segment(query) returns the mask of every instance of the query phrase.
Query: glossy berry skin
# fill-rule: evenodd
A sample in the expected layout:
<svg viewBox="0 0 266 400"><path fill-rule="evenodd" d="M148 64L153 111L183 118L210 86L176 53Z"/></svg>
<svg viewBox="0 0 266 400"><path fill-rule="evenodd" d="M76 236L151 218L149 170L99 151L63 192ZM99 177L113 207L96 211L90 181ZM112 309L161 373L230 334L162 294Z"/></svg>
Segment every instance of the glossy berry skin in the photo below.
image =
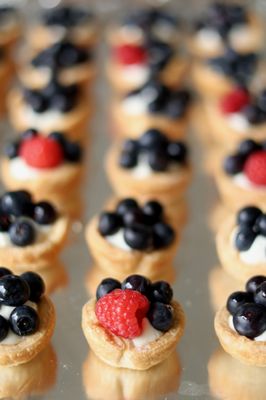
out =
<svg viewBox="0 0 266 400"><path fill-rule="evenodd" d="M234 175L238 173L242 172L245 160L245 158L241 155L236 154L236 155L229 156L225 158L224 163L224 168L225 172L229 175Z"/></svg>
<svg viewBox="0 0 266 400"><path fill-rule="evenodd" d="M63 150L60 144L55 140L49 137L37 136L22 142L20 149L20 155L25 161L29 166L41 169L44 168L53 168L59 165L63 162L64 157Z"/></svg>
<svg viewBox="0 0 266 400"><path fill-rule="evenodd" d="M12 271L7 268L3 267L0 267L0 279L5 276L8 275L12 275Z"/></svg>
<svg viewBox="0 0 266 400"><path fill-rule="evenodd" d="M138 204L136 200L129 198L127 198L120 201L117 206L116 211L118 215L122 216L128 211L133 209L137 209L139 208Z"/></svg>
<svg viewBox="0 0 266 400"><path fill-rule="evenodd" d="M261 145L254 141L250 139L249 139L242 141L239 146L238 150L239 154L243 155L244 156L248 156L253 152L259 150L261 150Z"/></svg>
<svg viewBox="0 0 266 400"><path fill-rule="evenodd" d="M166 138L159 130L155 129L150 129L144 133L140 138L139 141L139 145L144 148L146 149L157 148L161 148L167 145L168 142Z"/></svg>
<svg viewBox="0 0 266 400"><path fill-rule="evenodd" d="M138 157L136 153L132 152L123 151L120 156L119 161L119 165L123 168L128 169L133 168L137 165L138 159Z"/></svg>
<svg viewBox="0 0 266 400"><path fill-rule="evenodd" d="M36 233L33 224L29 221L24 220L22 219L18 219L13 223L11 224L8 232L9 232L10 239L11 241L14 245L22 247L30 245L34 242L36 235Z"/></svg>
<svg viewBox="0 0 266 400"><path fill-rule="evenodd" d="M254 125L262 123L265 119L265 116L261 109L256 105L252 104L246 106L243 111L244 114L249 123Z"/></svg>
<svg viewBox="0 0 266 400"><path fill-rule="evenodd" d="M264 235L262 236L266 236L266 214L261 214L256 221L256 230L258 230L259 234Z"/></svg>
<svg viewBox="0 0 266 400"><path fill-rule="evenodd" d="M117 289L100 298L97 302L95 308L95 313L101 325L114 334L128 339L132 339L138 336L142 333L142 321L149 309L149 302L147 298L139 292L132 290L123 290Z"/></svg>
<svg viewBox="0 0 266 400"><path fill-rule="evenodd" d="M32 308L28 306L24 305L22 306L16 307L12 312L9 319L10 327L14 333L18 335L19 336L26 336L34 333L37 331L39 323L39 318L37 312Z"/></svg>
<svg viewBox="0 0 266 400"><path fill-rule="evenodd" d="M0 303L6 305L15 307L23 304L29 300L30 293L30 289L28 283L18 276L14 275L6 275L0 279Z"/></svg>
<svg viewBox="0 0 266 400"><path fill-rule="evenodd" d="M158 302L166 304L170 303L173 297L173 291L171 287L168 282L162 281L157 281L152 284L150 288L149 300L152 302Z"/></svg>
<svg viewBox="0 0 266 400"><path fill-rule="evenodd" d="M1 209L4 213L16 216L16 217L23 216L31 215L32 211L32 201L31 196L28 191L20 190L18 191L6 192L1 198Z"/></svg>
<svg viewBox="0 0 266 400"><path fill-rule="evenodd" d="M18 157L20 144L17 142L12 142L8 144L7 144L4 149L5 155L10 159L12 159Z"/></svg>
<svg viewBox="0 0 266 400"><path fill-rule="evenodd" d="M266 306L266 281L265 281L258 287L254 295L254 299L255 303L263 305L265 308Z"/></svg>
<svg viewBox="0 0 266 400"><path fill-rule="evenodd" d="M167 148L167 152L171 160L172 160L181 164L185 163L186 162L187 154L187 148L184 143L180 142L172 142L170 143L169 143Z"/></svg>
<svg viewBox="0 0 266 400"><path fill-rule="evenodd" d="M104 212L100 215L98 227L99 231L102 236L106 236L115 234L121 227L122 225L121 219L116 213L108 212Z"/></svg>
<svg viewBox="0 0 266 400"><path fill-rule="evenodd" d="M166 332L172 327L173 323L173 309L171 305L166 304L158 302L154 302L156 303L151 303L151 305L147 316L153 328L162 332Z"/></svg>
<svg viewBox="0 0 266 400"><path fill-rule="evenodd" d="M146 62L147 58L147 53L145 49L143 47L131 44L125 44L118 46L114 47L113 51L114 57L119 64L126 65L142 64L142 63Z"/></svg>
<svg viewBox="0 0 266 400"><path fill-rule="evenodd" d="M0 316L0 343L7 337L9 329L9 324L7 320L2 316Z"/></svg>
<svg viewBox="0 0 266 400"><path fill-rule="evenodd" d="M121 287L123 290L128 289L137 291L141 293L147 297L149 293L151 284L150 280L148 279L143 276L135 274L135 275L128 276L123 282L122 281Z"/></svg>
<svg viewBox="0 0 266 400"><path fill-rule="evenodd" d="M146 203L145 203L142 209L143 213L145 217L145 220L147 224L152 225L158 222L162 218L163 214L163 208L159 202L152 200Z"/></svg>
<svg viewBox="0 0 266 400"><path fill-rule="evenodd" d="M237 223L242 226L250 227L254 227L253 226L258 218L262 213L260 209L256 207L252 206L247 206L249 207L245 207L240 210L237 215Z"/></svg>
<svg viewBox="0 0 266 400"><path fill-rule="evenodd" d="M123 220L124 226L131 226L137 224L142 224L144 221L144 217L142 212L141 209L137 208L137 209L128 210L123 216Z"/></svg>
<svg viewBox="0 0 266 400"><path fill-rule="evenodd" d="M266 282L266 276L260 275L256 276L255 276L249 279L246 284L246 291L250 292L254 294L256 294L255 293L259 287L263 282Z"/></svg>
<svg viewBox="0 0 266 400"><path fill-rule="evenodd" d="M265 150L261 150L253 153L248 157L245 163L244 168L244 172L249 180L254 184L260 186L266 186L266 152Z"/></svg>
<svg viewBox="0 0 266 400"><path fill-rule="evenodd" d="M124 233L124 237L125 241L132 249L144 251L151 247L152 241L151 233L149 229L146 227L142 225L132 225L134 226L127 227L125 228Z"/></svg>
<svg viewBox="0 0 266 400"><path fill-rule="evenodd" d="M38 135L38 133L36 129L34 129L30 128L23 132L21 136L22 140L25 140L30 139Z"/></svg>
<svg viewBox="0 0 266 400"><path fill-rule="evenodd" d="M220 103L220 106L221 110L224 114L235 113L239 111L249 104L250 98L250 96L246 90L242 88L238 88L231 92L230 92L223 97Z"/></svg>
<svg viewBox="0 0 266 400"><path fill-rule="evenodd" d="M173 229L167 224L163 222L157 222L153 227L153 242L155 249L158 249L169 246L173 241L175 236L175 233Z"/></svg>
<svg viewBox="0 0 266 400"><path fill-rule="evenodd" d="M138 141L137 140L127 139L129 140L125 140L122 147L122 150L129 153L137 153L139 149Z"/></svg>
<svg viewBox="0 0 266 400"><path fill-rule="evenodd" d="M11 224L11 219L7 214L0 212L0 232L7 232Z"/></svg>
<svg viewBox="0 0 266 400"><path fill-rule="evenodd" d="M76 163L81 161L82 157L82 151L81 147L78 143L74 142L65 141L65 144L63 149L64 151L64 156L65 160L72 163Z"/></svg>
<svg viewBox="0 0 266 400"><path fill-rule="evenodd" d="M102 297L116 289L121 289L121 284L118 280L110 278L105 278L105 279L101 281L101 282L98 286L96 292L96 299L98 300Z"/></svg>
<svg viewBox="0 0 266 400"><path fill-rule="evenodd" d="M259 304L251 303L246 303L239 307L233 317L233 323L236 330L239 334L247 337L253 339L263 333L266 329L266 316L265 307Z"/></svg>
<svg viewBox="0 0 266 400"><path fill-rule="evenodd" d="M34 272L29 271L24 273L20 275L21 279L24 279L28 285L30 289L30 293L29 300L33 302L38 303L45 291L45 285L43 280L40 275Z"/></svg>
<svg viewBox="0 0 266 400"><path fill-rule="evenodd" d="M45 225L54 223L57 217L57 214L54 208L49 202L43 201L36 204L35 203L34 210L34 219L37 223L41 225Z"/></svg>
<svg viewBox="0 0 266 400"><path fill-rule="evenodd" d="M235 242L236 248L240 251L244 251L248 250L251 246L256 237L256 233L249 228L248 227L246 228L244 227L238 232L235 238Z"/></svg>
<svg viewBox="0 0 266 400"><path fill-rule="evenodd" d="M253 300L253 294L249 292L238 291L233 293L228 297L228 298L226 306L228 311L229 311L233 316L239 307L240 306L246 303L251 303Z"/></svg>
<svg viewBox="0 0 266 400"><path fill-rule="evenodd" d="M50 133L48 137L51 139L52 139L58 142L62 147L63 148L64 148L66 143L66 139L63 133L57 131L53 131L55 132Z"/></svg>
<svg viewBox="0 0 266 400"><path fill-rule="evenodd" d="M162 172L167 170L169 161L168 158L168 157L165 151L161 149L156 149L156 150L148 152L148 162L153 171L158 172Z"/></svg>

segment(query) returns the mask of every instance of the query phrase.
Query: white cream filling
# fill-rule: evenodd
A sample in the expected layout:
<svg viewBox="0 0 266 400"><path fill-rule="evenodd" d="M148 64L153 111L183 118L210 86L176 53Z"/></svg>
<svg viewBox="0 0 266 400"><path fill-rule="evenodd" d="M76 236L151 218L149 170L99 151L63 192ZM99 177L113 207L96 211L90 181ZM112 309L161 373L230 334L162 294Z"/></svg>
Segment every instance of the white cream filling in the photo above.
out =
<svg viewBox="0 0 266 400"><path fill-rule="evenodd" d="M156 97L157 93L156 89L149 87L145 88L141 93L134 95L129 96L124 99L122 103L123 108L126 113L130 115L137 115L146 113L148 104L153 101Z"/></svg>
<svg viewBox="0 0 266 400"><path fill-rule="evenodd" d="M123 66L122 71L121 70L123 79L133 83L140 86L144 84L147 80L149 76L149 70L147 66L143 64L134 64L136 65Z"/></svg>
<svg viewBox="0 0 266 400"><path fill-rule="evenodd" d="M143 40L143 36L144 36L142 29L136 26L126 25L125 25L121 27L119 31L120 32L121 38L130 43L133 43L138 42Z"/></svg>
<svg viewBox="0 0 266 400"><path fill-rule="evenodd" d="M249 190L253 190L264 191L266 190L266 186L261 185L257 185L251 182L246 175L242 172L241 173L235 174L232 179L236 185L244 189Z"/></svg>
<svg viewBox="0 0 266 400"><path fill-rule="evenodd" d="M16 335L10 328L8 334L4 340L0 342L0 345L9 345L16 344L20 342L25 339L25 337ZM6 319L7 320L8 320L12 312L16 307L4 305L3 305L1 306L0 307L0 315ZM30 306L31 307L36 311L38 311L38 307L36 303L29 301L27 301L24 305Z"/></svg>
<svg viewBox="0 0 266 400"><path fill-rule="evenodd" d="M30 106L26 105L23 111L24 116L27 121L29 126L32 126L38 130L42 131L43 129L48 131L49 130L54 130L54 126L59 123L60 123L65 114L59 111L55 110L50 110L40 113L35 112Z"/></svg>
<svg viewBox="0 0 266 400"><path fill-rule="evenodd" d="M254 341L258 341L262 342L266 341L266 329L263 333L253 339ZM233 317L231 314L228 319L228 323L230 328L235 332L236 332L236 330L233 323Z"/></svg>
<svg viewBox="0 0 266 400"><path fill-rule="evenodd" d="M216 30L209 28L203 28L199 30L198 31L196 35L196 39L198 46L207 51L216 51L220 49L222 45L222 40L219 34Z"/></svg>
<svg viewBox="0 0 266 400"><path fill-rule="evenodd" d="M153 328L147 318L144 318L142 322L142 326L143 330L140 336L136 337L137 338L132 339L132 341L135 347L140 348L158 339L163 333Z"/></svg>
<svg viewBox="0 0 266 400"><path fill-rule="evenodd" d="M241 113L231 113L233 114L229 114L226 118L228 122L228 124L231 128L240 133L247 132L250 128L250 124L245 116Z"/></svg>
<svg viewBox="0 0 266 400"><path fill-rule="evenodd" d="M134 178L139 179L143 179L147 178L156 173L150 166L148 160L148 156L145 154L140 154L138 158L138 162L136 166L135 167L131 169L131 173ZM177 163L171 163L168 168L165 172L176 172L180 169Z"/></svg>
<svg viewBox="0 0 266 400"><path fill-rule="evenodd" d="M244 263L249 264L253 264L266 263L266 237L265 237L261 235L257 235L253 242L251 246L248 250L239 252L240 258Z"/></svg>
<svg viewBox="0 0 266 400"><path fill-rule="evenodd" d="M115 234L105 236L105 239L112 245L122 250L128 251L132 251L132 249L126 242L124 238L124 228L120 228Z"/></svg>
<svg viewBox="0 0 266 400"><path fill-rule="evenodd" d="M54 168L38 168L32 167L27 164L24 159L20 157L16 157L16 158L10 160L9 163L9 169L10 173L14 178L18 180L25 181L38 178L42 173L45 173L50 170L51 172ZM63 168L63 164L58 166L57 165L56 169Z"/></svg>

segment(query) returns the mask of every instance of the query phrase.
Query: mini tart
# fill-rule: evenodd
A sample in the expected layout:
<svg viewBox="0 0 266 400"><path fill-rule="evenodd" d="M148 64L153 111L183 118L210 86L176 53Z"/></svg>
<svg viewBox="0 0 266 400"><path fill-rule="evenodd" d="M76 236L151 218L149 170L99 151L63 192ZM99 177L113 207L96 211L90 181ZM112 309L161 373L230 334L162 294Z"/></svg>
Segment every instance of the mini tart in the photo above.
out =
<svg viewBox="0 0 266 400"><path fill-rule="evenodd" d="M38 127L25 116L26 104L23 98L21 91L15 89L10 92L7 100L7 104L10 121L16 131L21 132L25 131L30 125L43 133L48 135L52 131L57 131L64 132L68 138L75 140L84 140L87 132L88 120L91 114L92 110L90 103L86 97L80 99L76 107L72 110L66 113L62 113L62 117L55 123L50 123L47 127L42 121L42 113L38 113L39 119Z"/></svg>
<svg viewBox="0 0 266 400"><path fill-rule="evenodd" d="M266 367L266 342L261 341L255 341L247 338L247 337L239 335L237 332L232 330L229 325L229 317L230 315L225 306L221 309L216 314L214 324L216 333L221 344L225 351L233 357L246 364L261 367Z"/></svg>
<svg viewBox="0 0 266 400"><path fill-rule="evenodd" d="M108 395L110 399L142 400L145 398L153 399L156 397L164 395L177 390L180 382L181 368L179 357L175 351L164 361L146 371L133 371L128 369L114 368L104 363L90 351L83 365L83 384L87 395L89 399L107 399Z"/></svg>
<svg viewBox="0 0 266 400"><path fill-rule="evenodd" d="M190 165L180 165L180 170L174 171L154 172L148 177L139 179L134 177L132 173L133 169L122 168L119 164L119 157L121 150L119 144L114 144L106 155L105 169L111 185L119 197L131 197L139 199L144 202L150 199L154 199L167 206L175 204L175 205L179 202L190 182L192 177L192 169ZM175 163L178 167L179 163Z"/></svg>
<svg viewBox="0 0 266 400"><path fill-rule="evenodd" d="M69 220L65 217L59 217L51 226L51 230L44 240L32 244L27 246L21 247L13 245L4 247L0 247L0 264L8 265L12 269L14 268L17 272L20 271L20 265L23 273L24 270L26 265L28 270L36 271L47 267L47 264L52 263L65 243L67 237L69 225Z"/></svg>
<svg viewBox="0 0 266 400"><path fill-rule="evenodd" d="M252 264L252 265L244 263L241 259L239 252L232 242L232 233L236 227L234 215L230 215L223 223L217 233L216 240L216 246L219 258L221 263L223 267L228 273L228 274L241 281L247 282L252 276L261 275L265 275L266 271L266 264L264 263Z"/></svg>
<svg viewBox="0 0 266 400"><path fill-rule="evenodd" d="M55 310L53 304L49 298L43 296L38 304L38 313L40 322L38 330L34 334L24 337L21 341L16 344L0 344L0 365L9 366L17 365L25 363L31 360L47 346L52 336L54 330L55 324Z"/></svg>
<svg viewBox="0 0 266 400"><path fill-rule="evenodd" d="M123 111L123 107L120 99L114 99L113 103L111 106L111 116L113 121L115 134L117 134L122 137L127 137L132 139L139 138L142 134L142 133L151 128L157 129L165 133L168 138L173 140L177 139L184 138L186 131L188 123L188 116L189 112L187 111L184 116L177 119L172 119L168 117L161 114L151 114L147 113L135 115L129 115Z"/></svg>
<svg viewBox="0 0 266 400"><path fill-rule="evenodd" d="M149 343L141 348L137 348L132 344L131 340L121 338L112 334L100 325L95 313L95 308L96 300L92 299L84 305L82 312L82 326L84 334L92 350L101 360L114 367L125 368L140 370L146 370L163 361L172 353L184 330L185 320L185 315L180 305L174 301L171 304L174 310L174 320L173 327L156 340Z"/></svg>

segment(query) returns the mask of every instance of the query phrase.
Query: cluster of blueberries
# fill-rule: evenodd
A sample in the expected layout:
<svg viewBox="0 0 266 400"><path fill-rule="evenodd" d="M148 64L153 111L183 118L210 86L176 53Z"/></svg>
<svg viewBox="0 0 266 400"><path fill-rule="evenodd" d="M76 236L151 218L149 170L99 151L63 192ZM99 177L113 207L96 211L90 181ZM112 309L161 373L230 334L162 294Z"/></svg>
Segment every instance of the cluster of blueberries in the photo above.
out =
<svg viewBox="0 0 266 400"><path fill-rule="evenodd" d="M136 26L144 30L146 34L151 34L154 27L158 24L163 23L172 27L175 28L177 27L178 23L177 19L173 16L169 15L169 14L164 12L157 8L150 9L149 8L143 9L133 12L122 21L123 25L130 26Z"/></svg>
<svg viewBox="0 0 266 400"><path fill-rule="evenodd" d="M48 202L44 201L37 203L33 203L31 194L28 192L20 189L19 191L7 192L2 195L0 199L0 233L8 233L10 240L14 245L22 247L32 244L35 240L37 235L36 231L35 224L42 225L48 225L54 223L57 218L57 213L53 206Z"/></svg>
<svg viewBox="0 0 266 400"><path fill-rule="evenodd" d="M133 140L129 139L124 142L119 161L121 167L129 169L134 168L138 163L139 157L143 155L147 156L148 162L153 171L166 171L171 163L177 163L183 166L187 164L187 147L182 141L171 141L157 129L149 129L137 140Z"/></svg>
<svg viewBox="0 0 266 400"><path fill-rule="evenodd" d="M266 276L254 276L246 284L246 291L238 291L231 294L227 301L227 308L229 312L233 317L233 324L235 329L240 335L248 337L250 339L254 339L266 331Z"/></svg>
<svg viewBox="0 0 266 400"><path fill-rule="evenodd" d="M37 274L33 272L25 272L19 276L13 275L11 271L4 267L0 267L0 311L2 306L14 307L13 311L12 311L8 320L1 315L0 316L0 342L6 338L10 330L18 336L25 336L33 334L37 331L39 323L39 317L37 311L29 305L24 304L28 301L38 303L45 291L45 286L41 277Z"/></svg>
<svg viewBox="0 0 266 400"><path fill-rule="evenodd" d="M160 203L156 201L150 201L146 203L141 208L134 199L127 198L119 202L114 212L104 212L100 215L98 229L102 236L108 236L113 235L122 229L125 242L133 249L145 251L149 250L165 248L172 243L175 237L175 233L171 226L164 222L163 209Z"/></svg>
<svg viewBox="0 0 266 400"><path fill-rule="evenodd" d="M255 98L252 99L251 103L246 106L245 107L241 112L247 119L250 124L255 124L253 125L264 123L266 122L266 89L262 89Z"/></svg>
<svg viewBox="0 0 266 400"><path fill-rule="evenodd" d="M229 175L234 175L242 172L244 167L244 165L249 156L254 152L256 152L262 150L266 150L266 142L263 142L259 143L249 139L242 141L238 147L237 151L233 154L228 156L224 159L223 167L225 172Z"/></svg>
<svg viewBox="0 0 266 400"><path fill-rule="evenodd" d="M139 292L148 298L150 305L147 317L152 326L159 331L166 332L173 326L173 309L170 304L173 297L173 291L170 285L164 281L158 281L153 283L148 279L140 275L130 275L122 283L117 280L110 278L104 279L99 285L96 292L96 298L97 300L116 289L129 290L134 290Z"/></svg>
<svg viewBox="0 0 266 400"><path fill-rule="evenodd" d="M172 58L174 56L175 52L174 48L170 45L164 42L158 40L152 37L147 35L144 42L144 47L148 55L148 59L147 61L151 77L158 72L160 72L169 62Z"/></svg>
<svg viewBox="0 0 266 400"><path fill-rule="evenodd" d="M74 84L66 86L61 85L55 77L48 83L48 85L41 89L32 89L24 88L24 98L27 103L31 106L34 111L38 113L42 113L48 110L53 109L57 110L64 113L72 110L76 105L78 101L79 90L78 86Z"/></svg>
<svg viewBox="0 0 266 400"><path fill-rule="evenodd" d="M81 161L82 157L82 149L79 143L77 142L70 141L63 133L59 132L53 132L48 135L48 137L58 142L61 147L63 151L64 159L65 161L73 163L77 163ZM22 133L19 138L9 143L5 147L5 155L10 159L12 159L20 156L20 147L23 142L24 141L33 137L38 137L39 135L38 131L31 128Z"/></svg>
<svg viewBox="0 0 266 400"><path fill-rule="evenodd" d="M126 96L126 98L130 98L132 96L143 96L143 98L147 99L148 105L148 112L156 114L163 114L170 118L174 119L181 118L184 116L191 99L190 91L184 90L172 90L167 87L161 83L156 78L151 79L141 87L130 92Z"/></svg>
<svg viewBox="0 0 266 400"><path fill-rule="evenodd" d="M61 26L66 28L70 28L77 27L81 25L86 23L90 23L94 18L93 14L82 8L76 7L62 6L46 11L42 16L43 23L48 26Z"/></svg>
<svg viewBox="0 0 266 400"><path fill-rule="evenodd" d="M242 209L238 212L237 219L237 224L239 225L239 229L236 236L235 241L236 248L240 251L245 251L249 249L257 236L258 235L266 236L266 214L264 213L258 208L254 206L249 206Z"/></svg>

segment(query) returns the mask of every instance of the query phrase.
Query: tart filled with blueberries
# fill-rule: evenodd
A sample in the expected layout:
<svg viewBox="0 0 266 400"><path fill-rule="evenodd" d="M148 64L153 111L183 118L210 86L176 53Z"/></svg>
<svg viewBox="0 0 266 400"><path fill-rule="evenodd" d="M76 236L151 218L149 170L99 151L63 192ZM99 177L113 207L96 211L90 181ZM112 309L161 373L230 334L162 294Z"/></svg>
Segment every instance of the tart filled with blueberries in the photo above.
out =
<svg viewBox="0 0 266 400"><path fill-rule="evenodd" d="M184 313L181 307L173 298L173 291L170 285L164 281L157 281L153 283L142 275L130 275L122 283L112 278L107 278L102 281L97 288L96 297L84 305L82 313L82 326L84 334L90 346L97 356L105 362L113 366L141 370L148 369L166 359L173 350L183 333L185 321Z"/></svg>
<svg viewBox="0 0 266 400"><path fill-rule="evenodd" d="M226 306L221 309L215 316L215 330L221 344L225 351L234 357L246 364L262 367L266 367L266 350L265 346L266 338L266 275L252 276L246 283L245 291L238 291L231 294L228 298Z"/></svg>
<svg viewBox="0 0 266 400"><path fill-rule="evenodd" d="M152 198L156 199L166 205L177 203L183 195L191 179L192 172L190 163L188 159L188 150L186 145L183 141L177 140L176 141L168 139L162 132L156 129L150 129L137 139L129 139L114 144L107 154L106 163L106 172L113 187L118 196L130 196L145 200Z"/></svg>
<svg viewBox="0 0 266 400"><path fill-rule="evenodd" d="M229 216L221 225L217 235L217 250L222 265L230 275L241 281L245 281L254 275L266 275L266 215L260 208L250 205L239 210L236 216Z"/></svg>
<svg viewBox="0 0 266 400"><path fill-rule="evenodd" d="M178 241L178 235L163 207L158 201L151 200L142 205L132 198L127 198L119 201L115 200L98 216L94 217L88 225L86 231L86 238L93 257L100 268L114 276L123 276L127 273L140 273L151 277L155 272L157 273L171 265L176 252Z"/></svg>
<svg viewBox="0 0 266 400"><path fill-rule="evenodd" d="M55 311L52 302L44 295L45 287L43 280L37 273L28 271L20 275L14 275L8 268L0 267L0 364L8 366L21 364L29 361L45 348L49 342L54 330L55 322Z"/></svg>
<svg viewBox="0 0 266 400"><path fill-rule="evenodd" d="M162 130L170 138L174 140L184 136L186 130L189 111L191 100L191 95L186 89L170 89L164 85L157 79L153 78L142 86L135 90L131 91L125 95L120 97L114 102L112 110L114 119L119 135L131 138L136 138L145 131L151 128Z"/></svg>
<svg viewBox="0 0 266 400"><path fill-rule="evenodd" d="M81 145L77 142L67 138L65 134L58 132L52 132L48 136L44 136L35 129L28 129L18 138L8 144L5 149L6 156L2 159L1 168L1 173L3 181L6 187L13 190L23 187L28 190L33 194L35 199L41 199L45 198L55 203L58 209L68 212L69 197L65 200L65 193L68 192L72 195L79 193L79 189L83 172L82 163L82 150Z"/></svg>
<svg viewBox="0 0 266 400"><path fill-rule="evenodd" d="M34 202L30 193L24 190L19 190L5 193L0 197L0 264L7 263L12 269L17 271L20 268L25 271L25 266L30 265L32 270L36 269L41 269L50 264L52 264L65 242L68 231L68 222L67 218L59 214L51 203L47 201Z"/></svg>

